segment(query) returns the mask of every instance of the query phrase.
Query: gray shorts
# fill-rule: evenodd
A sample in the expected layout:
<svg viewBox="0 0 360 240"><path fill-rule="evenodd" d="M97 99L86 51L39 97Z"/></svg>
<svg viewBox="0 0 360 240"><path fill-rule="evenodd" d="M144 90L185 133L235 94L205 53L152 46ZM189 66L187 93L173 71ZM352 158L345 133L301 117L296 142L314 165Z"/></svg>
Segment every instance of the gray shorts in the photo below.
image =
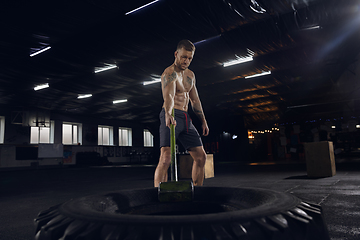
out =
<svg viewBox="0 0 360 240"><path fill-rule="evenodd" d="M175 119L177 124L175 128L175 136L177 141L178 140L186 150L193 147L203 146L202 141L200 136L198 132L192 123L189 115L187 112L175 109ZM165 119L165 112L164 107L159 115L160 121L160 130L159 128L160 136L160 147L166 147L170 146L170 129L166 126Z"/></svg>

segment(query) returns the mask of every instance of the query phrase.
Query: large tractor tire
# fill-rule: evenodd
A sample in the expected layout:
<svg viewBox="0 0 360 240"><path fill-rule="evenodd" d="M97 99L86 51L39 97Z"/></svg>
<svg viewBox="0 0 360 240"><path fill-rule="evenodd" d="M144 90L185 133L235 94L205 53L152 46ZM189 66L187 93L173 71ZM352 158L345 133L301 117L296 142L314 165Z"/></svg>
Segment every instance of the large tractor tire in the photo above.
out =
<svg viewBox="0 0 360 240"><path fill-rule="evenodd" d="M154 188L119 191L103 195L95 195L75 199L41 212L35 220L35 240L74 239L119 240L127 239L166 240L231 240L235 239L256 240L269 240L273 239L292 240L330 240L322 215L320 206L315 204L305 202L290 194L263 189L248 188L195 187L194 200L189 202L162 203L158 201L158 189Z"/></svg>

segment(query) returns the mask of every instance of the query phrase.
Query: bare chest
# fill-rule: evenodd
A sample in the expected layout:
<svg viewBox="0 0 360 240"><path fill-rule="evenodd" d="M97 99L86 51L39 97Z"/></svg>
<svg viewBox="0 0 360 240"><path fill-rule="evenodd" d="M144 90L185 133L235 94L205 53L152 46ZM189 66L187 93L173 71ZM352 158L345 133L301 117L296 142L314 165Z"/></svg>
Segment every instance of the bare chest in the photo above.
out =
<svg viewBox="0 0 360 240"><path fill-rule="evenodd" d="M178 76L176 90L177 94L178 93L190 92L193 86L193 80L190 76L184 75L182 76Z"/></svg>

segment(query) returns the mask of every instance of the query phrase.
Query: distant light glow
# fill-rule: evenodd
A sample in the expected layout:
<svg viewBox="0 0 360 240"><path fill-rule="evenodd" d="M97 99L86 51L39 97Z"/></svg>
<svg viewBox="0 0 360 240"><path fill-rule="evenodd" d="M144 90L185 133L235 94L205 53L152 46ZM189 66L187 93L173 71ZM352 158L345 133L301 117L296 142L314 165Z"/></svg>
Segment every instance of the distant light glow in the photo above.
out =
<svg viewBox="0 0 360 240"><path fill-rule="evenodd" d="M356 125L356 128L360 128L360 125Z"/></svg>
<svg viewBox="0 0 360 240"><path fill-rule="evenodd" d="M234 10L240 17L245 18L238 10L234 9Z"/></svg>
<svg viewBox="0 0 360 240"><path fill-rule="evenodd" d="M238 136L237 135L233 135L232 138L232 139L236 139Z"/></svg>
<svg viewBox="0 0 360 240"><path fill-rule="evenodd" d="M30 57L32 57L41 53L50 49L51 49L51 46L49 46L47 47L42 49L34 53L30 54Z"/></svg>
<svg viewBox="0 0 360 240"><path fill-rule="evenodd" d="M79 94L77 98L80 99L92 97L92 94Z"/></svg>
<svg viewBox="0 0 360 240"><path fill-rule="evenodd" d="M255 0L251 0L251 2L253 5L254 6L250 5L250 7L253 11L257 13L262 14L266 12L266 10L259 5Z"/></svg>
<svg viewBox="0 0 360 240"><path fill-rule="evenodd" d="M143 82L143 85L147 85L154 84L160 82L161 82L161 78L155 78L157 79L152 79L154 80L150 81Z"/></svg>
<svg viewBox="0 0 360 240"><path fill-rule="evenodd" d="M253 61L253 57L251 56L242 58L239 57L238 59L223 63L223 67L226 67L238 64L244 63L246 62Z"/></svg>
<svg viewBox="0 0 360 240"><path fill-rule="evenodd" d="M336 36L330 41L329 41L325 44L324 44L317 55L317 59L321 59L334 49L340 45L345 43L343 42L347 39L358 30L359 26L360 18L360 14L357 14L356 17L348 19L351 20L342 26L341 30L340 30L336 32Z"/></svg>
<svg viewBox="0 0 360 240"><path fill-rule="evenodd" d="M205 39L194 43L194 45L195 45L206 42L207 41L208 41L221 37L221 34L219 35Z"/></svg>
<svg viewBox="0 0 360 240"><path fill-rule="evenodd" d="M128 15L137 11L150 5L155 3L159 1L160 0L157 0L153 1L149 3L135 9L124 14L127 15Z"/></svg>
<svg viewBox="0 0 360 240"><path fill-rule="evenodd" d="M269 72L264 72L259 74L249 75L251 76L246 76L245 79L256 77L260 76L267 75L271 74L271 71L267 71Z"/></svg>
<svg viewBox="0 0 360 240"><path fill-rule="evenodd" d="M114 100L113 103L114 104L120 103L127 102L127 99L122 99L124 100Z"/></svg>
<svg viewBox="0 0 360 240"><path fill-rule="evenodd" d="M108 66L104 67L95 67L95 73L97 73L112 69L116 68L118 66L115 64L105 64Z"/></svg>
<svg viewBox="0 0 360 240"><path fill-rule="evenodd" d="M274 162L258 162L254 163L249 163L248 165L254 166L263 165L276 165L276 163Z"/></svg>
<svg viewBox="0 0 360 240"><path fill-rule="evenodd" d="M330 127L333 129L335 129L337 127L333 125L333 126Z"/></svg>
<svg viewBox="0 0 360 240"><path fill-rule="evenodd" d="M36 91L50 87L49 86L49 84L47 83L39 85L35 87L34 88L35 92Z"/></svg>
<svg viewBox="0 0 360 240"><path fill-rule="evenodd" d="M309 30L318 29L321 27L319 26L311 26L313 27L308 27L301 30Z"/></svg>

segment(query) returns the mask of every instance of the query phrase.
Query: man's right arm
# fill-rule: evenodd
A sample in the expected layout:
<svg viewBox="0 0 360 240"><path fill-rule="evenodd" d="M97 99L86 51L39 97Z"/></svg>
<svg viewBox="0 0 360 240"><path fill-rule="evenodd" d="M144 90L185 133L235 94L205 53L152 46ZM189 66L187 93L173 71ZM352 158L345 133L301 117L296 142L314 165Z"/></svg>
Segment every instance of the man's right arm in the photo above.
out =
<svg viewBox="0 0 360 240"><path fill-rule="evenodd" d="M174 70L172 71L168 69L166 69L163 74L161 78L162 90L164 102L166 126L170 127L171 124L176 125L175 119L172 116L172 110L174 107L174 99L176 91L176 82L177 76L175 71Z"/></svg>

